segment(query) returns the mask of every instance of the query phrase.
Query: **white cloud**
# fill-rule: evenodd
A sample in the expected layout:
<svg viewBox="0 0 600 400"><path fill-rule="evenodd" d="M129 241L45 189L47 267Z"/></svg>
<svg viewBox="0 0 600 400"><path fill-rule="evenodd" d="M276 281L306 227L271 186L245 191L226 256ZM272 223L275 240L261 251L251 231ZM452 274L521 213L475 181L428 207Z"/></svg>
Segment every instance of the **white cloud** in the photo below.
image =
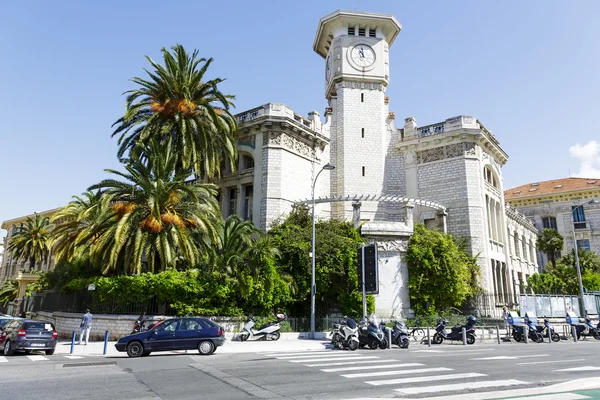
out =
<svg viewBox="0 0 600 400"><path fill-rule="evenodd" d="M578 160L580 164L580 168L578 172L574 174L574 176L586 178L600 178L600 143L594 140L584 145L579 144L579 143L569 148L570 155Z"/></svg>

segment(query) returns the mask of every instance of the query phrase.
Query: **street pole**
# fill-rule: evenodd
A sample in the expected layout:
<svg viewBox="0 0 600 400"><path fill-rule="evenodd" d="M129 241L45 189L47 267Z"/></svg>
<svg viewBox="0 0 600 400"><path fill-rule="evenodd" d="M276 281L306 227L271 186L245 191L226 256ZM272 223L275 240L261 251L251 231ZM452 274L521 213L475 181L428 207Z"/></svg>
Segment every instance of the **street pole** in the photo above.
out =
<svg viewBox="0 0 600 400"><path fill-rule="evenodd" d="M315 297L316 293L315 272L315 196L314 191L316 182L319 176L323 170L332 170L336 167L328 163L323 166L316 176L312 183L311 191L312 201L312 248L311 257L312 261L311 272L311 339L315 339Z"/></svg>

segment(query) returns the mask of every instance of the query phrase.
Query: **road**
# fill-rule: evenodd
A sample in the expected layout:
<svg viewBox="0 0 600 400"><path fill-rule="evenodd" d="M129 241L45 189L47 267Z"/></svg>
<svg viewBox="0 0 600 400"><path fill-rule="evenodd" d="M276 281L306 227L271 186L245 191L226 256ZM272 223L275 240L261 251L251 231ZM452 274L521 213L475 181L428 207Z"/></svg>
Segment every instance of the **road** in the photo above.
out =
<svg viewBox="0 0 600 400"><path fill-rule="evenodd" d="M204 357L190 353L154 355L138 359L122 357L87 357L30 355L0 356L1 398L112 399L270 399L285 398L301 400L316 399L417 398L462 399L528 398L535 394L545 394L535 400L600 398L600 341L583 341L578 343L480 344L469 346L446 344L439 346L414 346L408 349L342 351L326 349L308 352L220 354Z"/></svg>

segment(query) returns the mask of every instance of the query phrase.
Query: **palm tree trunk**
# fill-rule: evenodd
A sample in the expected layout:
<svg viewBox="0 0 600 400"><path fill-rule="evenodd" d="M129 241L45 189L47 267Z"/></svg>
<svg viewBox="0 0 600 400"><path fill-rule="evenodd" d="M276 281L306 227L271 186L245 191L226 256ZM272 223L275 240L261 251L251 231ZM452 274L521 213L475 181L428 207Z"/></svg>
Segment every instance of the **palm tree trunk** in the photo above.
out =
<svg viewBox="0 0 600 400"><path fill-rule="evenodd" d="M33 271L35 264L35 259L32 255L32 257L30 257L29 268L30 271Z"/></svg>

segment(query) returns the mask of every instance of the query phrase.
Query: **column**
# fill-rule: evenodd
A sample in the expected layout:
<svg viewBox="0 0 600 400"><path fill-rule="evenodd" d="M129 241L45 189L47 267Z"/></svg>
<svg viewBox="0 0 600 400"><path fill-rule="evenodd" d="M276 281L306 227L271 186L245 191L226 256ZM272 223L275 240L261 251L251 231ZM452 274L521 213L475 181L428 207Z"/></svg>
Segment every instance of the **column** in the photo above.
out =
<svg viewBox="0 0 600 400"><path fill-rule="evenodd" d="M356 230L360 227L360 208L362 203L358 201L356 201L352 203L353 211L353 225Z"/></svg>
<svg viewBox="0 0 600 400"><path fill-rule="evenodd" d="M440 229L443 233L447 233L447 217L448 213L445 211L438 211L437 215L438 219L438 225Z"/></svg>
<svg viewBox="0 0 600 400"><path fill-rule="evenodd" d="M236 209L235 214L236 214L241 217L243 216L243 208L244 204L243 199L242 185L237 183L236 188L236 202L235 207Z"/></svg>

